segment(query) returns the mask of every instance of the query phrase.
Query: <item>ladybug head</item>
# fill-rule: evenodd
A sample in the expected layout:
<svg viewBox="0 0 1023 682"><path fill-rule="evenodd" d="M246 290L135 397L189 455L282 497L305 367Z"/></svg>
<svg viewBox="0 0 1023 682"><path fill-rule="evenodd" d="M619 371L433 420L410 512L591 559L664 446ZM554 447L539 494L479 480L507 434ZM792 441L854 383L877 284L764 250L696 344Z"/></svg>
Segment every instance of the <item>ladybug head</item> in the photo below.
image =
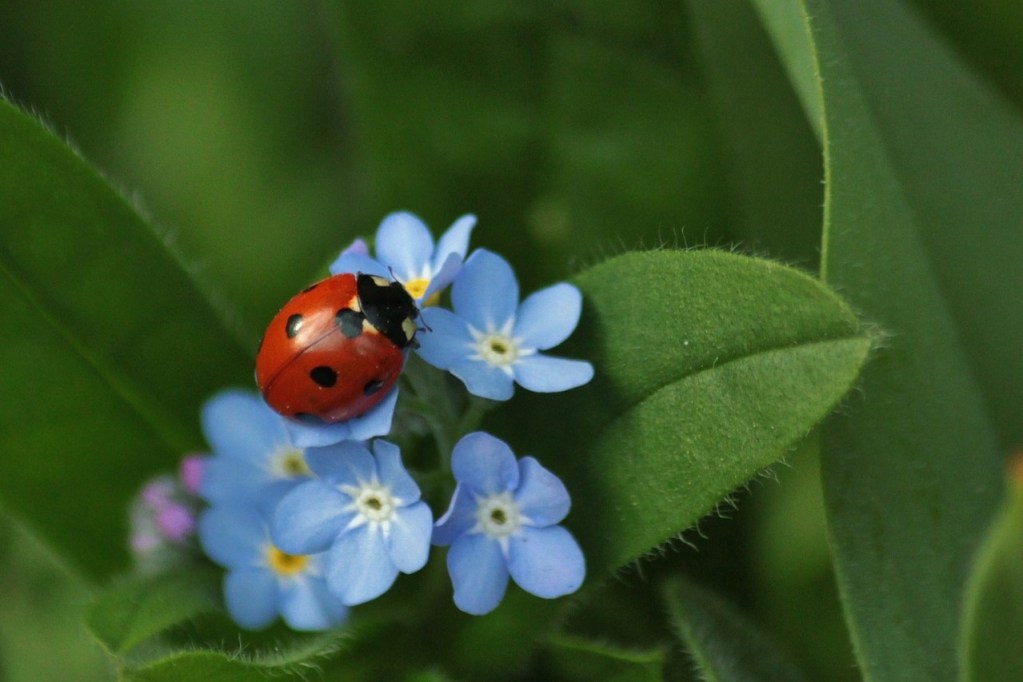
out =
<svg viewBox="0 0 1023 682"><path fill-rule="evenodd" d="M380 333L400 348L404 348L414 343L416 330L415 319L420 315L413 299L400 282L387 280L381 277L359 273L357 277L357 291L362 311L366 318Z"/></svg>

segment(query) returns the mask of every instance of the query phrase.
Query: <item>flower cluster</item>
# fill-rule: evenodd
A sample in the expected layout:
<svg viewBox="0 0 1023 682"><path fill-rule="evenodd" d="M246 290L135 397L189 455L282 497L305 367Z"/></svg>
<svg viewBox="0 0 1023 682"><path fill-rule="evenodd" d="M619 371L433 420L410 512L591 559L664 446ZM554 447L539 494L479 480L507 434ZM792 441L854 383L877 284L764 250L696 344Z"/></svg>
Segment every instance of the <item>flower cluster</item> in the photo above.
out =
<svg viewBox="0 0 1023 682"><path fill-rule="evenodd" d="M215 396L202 409L202 427L212 449L200 485L200 492L210 506L200 516L198 530L201 546L209 557L227 569L224 581L225 602L229 612L240 625L254 630L270 624L279 616L295 630L323 630L344 622L348 608L327 590L324 577L324 557L314 554L287 552L271 539L270 526L276 506L293 489L313 477L304 451L292 445L284 421L253 393L230 389Z"/></svg>
<svg viewBox="0 0 1023 682"><path fill-rule="evenodd" d="M437 519L405 465L397 442L409 436L394 421L398 386L366 412L339 424L302 423L278 415L254 393L230 389L215 395L202 409L202 426L211 448L198 489L208 506L198 519L198 535L205 554L226 569L224 592L227 609L242 627L261 628L279 617L296 630L321 630L345 622L349 608L384 595L402 573L415 573L427 563L431 546L448 546L447 561L456 606L469 614L484 614L499 606L510 579L533 595L551 599L577 591L585 576L584 556L571 534L561 526L572 504L563 482L531 456L517 458L507 444L486 432L433 434L438 445L458 441L450 452L440 453L441 468L453 474L453 492L447 511ZM362 273L401 283L419 310L417 341L408 348L422 359L418 372L444 370L459 379L470 395L455 401L467 407L511 399L516 385L532 392L559 392L586 384L594 374L590 363L546 354L575 331L581 312L581 295L575 287L562 282L521 299L513 268L501 256L483 249L467 254L475 216L460 217L436 243L421 219L404 212L386 216L375 234L375 258L366 242L358 239L331 264L331 274ZM408 375L410 394L403 414L427 409L439 399ZM450 310L438 305L450 284ZM451 391L458 383L424 382ZM456 422L471 431L472 420L460 419Z"/></svg>
<svg viewBox="0 0 1023 682"><path fill-rule="evenodd" d="M145 483L131 506L129 520L131 529L130 548L139 571L143 573L155 573L186 562L192 557L197 515L200 507L199 486L205 464L203 458L198 455L191 455L183 459L177 475L161 475Z"/></svg>

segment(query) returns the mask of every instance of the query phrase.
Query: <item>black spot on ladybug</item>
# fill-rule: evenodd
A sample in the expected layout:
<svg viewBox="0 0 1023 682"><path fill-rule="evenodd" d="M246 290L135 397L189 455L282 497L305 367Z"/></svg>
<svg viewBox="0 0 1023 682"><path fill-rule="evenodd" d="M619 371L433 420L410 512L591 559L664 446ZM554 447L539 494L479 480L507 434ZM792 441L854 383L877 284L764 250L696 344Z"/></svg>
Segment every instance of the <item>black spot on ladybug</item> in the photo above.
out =
<svg viewBox="0 0 1023 682"><path fill-rule="evenodd" d="M304 294L309 292L316 288L319 284L319 282L317 282L303 289L300 293Z"/></svg>
<svg viewBox="0 0 1023 682"><path fill-rule="evenodd" d="M312 426L316 426L324 424L323 419L316 415L309 413L300 412L295 414L293 418L297 421Z"/></svg>
<svg viewBox="0 0 1023 682"><path fill-rule="evenodd" d="M286 334L289 339L295 337L301 329L304 321L302 315L298 314L293 314L287 319L286 326Z"/></svg>
<svg viewBox="0 0 1023 682"><path fill-rule="evenodd" d="M368 396L372 395L378 391L383 385L383 381L378 379L374 379L366 383L363 389L364 395Z"/></svg>
<svg viewBox="0 0 1023 682"><path fill-rule="evenodd" d="M364 318L363 314L347 308L336 311L335 322L345 336L349 338L354 338L358 336L362 333L362 323Z"/></svg>
<svg viewBox="0 0 1023 682"><path fill-rule="evenodd" d="M326 388L332 387L336 384L338 377L337 372L333 369L327 366L317 366L310 371L309 375L312 380L319 385Z"/></svg>

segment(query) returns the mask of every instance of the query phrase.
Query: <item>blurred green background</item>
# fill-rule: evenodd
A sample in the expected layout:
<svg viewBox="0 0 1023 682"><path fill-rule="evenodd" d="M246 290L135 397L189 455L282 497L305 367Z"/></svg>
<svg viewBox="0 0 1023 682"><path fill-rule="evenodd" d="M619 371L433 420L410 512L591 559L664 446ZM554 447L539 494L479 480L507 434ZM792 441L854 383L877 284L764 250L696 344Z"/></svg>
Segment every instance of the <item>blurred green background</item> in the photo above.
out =
<svg viewBox="0 0 1023 682"><path fill-rule="evenodd" d="M602 0L502 3L213 2L97 0L88 3L0 0L0 81L7 97L40 116L143 208L218 298L254 349L262 327L284 300L311 279L353 236L371 235L383 214L400 208L418 212L438 233L463 212L475 212L480 220L473 242L502 252L518 265L525 292L626 249L705 244L734 247L815 269L822 205L821 162L818 144L755 16L744 0L616 3ZM812 440L776 473L782 482L755 483L728 520L710 519L693 539L701 551L681 550L667 559L702 575L745 607L821 679L855 677L833 601L830 576ZM108 663L76 622L88 590L12 519L0 521L0 680L109 679ZM1023 4L1013 0L915 0L921 15L1019 109L1023 110Z"/></svg>

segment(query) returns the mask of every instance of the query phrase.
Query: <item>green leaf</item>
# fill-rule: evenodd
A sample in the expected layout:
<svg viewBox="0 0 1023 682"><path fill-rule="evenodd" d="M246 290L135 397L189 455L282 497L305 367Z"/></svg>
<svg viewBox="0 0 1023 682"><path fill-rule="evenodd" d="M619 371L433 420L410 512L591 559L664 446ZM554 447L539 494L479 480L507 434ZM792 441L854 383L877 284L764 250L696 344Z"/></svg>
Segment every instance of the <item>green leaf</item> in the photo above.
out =
<svg viewBox="0 0 1023 682"><path fill-rule="evenodd" d="M93 634L117 660L122 680L171 681L202 680L307 679L309 671L323 663L326 657L338 649L340 641L351 636L348 632L334 631L316 634L295 634L282 629L241 637L232 623L226 630L220 618L220 571L203 566L153 576L135 576L118 582L105 589L88 609L85 620ZM172 637L172 628L193 620L194 628L183 636Z"/></svg>
<svg viewBox="0 0 1023 682"><path fill-rule="evenodd" d="M849 682L862 680L852 648L838 591L827 530L820 470L820 431L818 427L786 460L786 466L777 471L777 481L761 485L742 510L754 520L754 527L747 530L754 565L752 591L758 616L809 679Z"/></svg>
<svg viewBox="0 0 1023 682"><path fill-rule="evenodd" d="M742 238L744 249L777 257L816 270L819 259L823 196L820 180L823 173L820 148L802 113L767 36L746 0L688 0L687 5L694 24L695 43L707 75L707 86L722 139L728 186L732 196L728 206L735 215L737 236Z"/></svg>
<svg viewBox="0 0 1023 682"><path fill-rule="evenodd" d="M806 113L806 118L818 140L822 139L823 114L819 88L818 67L814 44L810 37L804 4L800 2L768 0L750 0L766 29L771 35L797 95Z"/></svg>
<svg viewBox="0 0 1023 682"><path fill-rule="evenodd" d="M575 278L584 295L583 320L572 341L556 352L593 361L597 377L587 386L567 394L521 396L498 417L507 420L504 430L518 453L533 453L567 479L575 503L568 522L581 536L592 573L621 567L677 535L715 507L727 494L779 458L834 406L853 383L872 342L846 304L817 281L793 269L768 261L714 251L629 253L601 264ZM542 442L531 438L536 432L546 435Z"/></svg>
<svg viewBox="0 0 1023 682"><path fill-rule="evenodd" d="M843 64L828 67L846 71L860 97L872 133L904 203L912 212L918 238L969 359L1004 447L1009 448L1023 441L1023 365L1005 360L1015 356L1023 330L1023 297L1013 293L1023 290L1023 232L1019 228L1019 217L1023 211L1023 194L1019 190L1019 178L1023 176L1023 118L929 29L928 23L906 11L903 2L875 1L866 5L840 1L830 13L842 44L823 46L830 54L841 49ZM756 2L762 15L795 15L789 3ZM825 77L822 82L826 100L848 84ZM790 48L784 30L769 24L784 56ZM843 104L828 114L852 125ZM790 72L806 70L801 63L792 62Z"/></svg>
<svg viewBox="0 0 1023 682"><path fill-rule="evenodd" d="M251 360L170 251L128 203L64 143L30 117L0 99L0 321L0 450L6 459L0 490L5 505L24 519L93 576L106 575L126 562L126 502L142 478L158 469L172 467L183 450L200 447L198 407L211 392L228 384L250 381Z"/></svg>
<svg viewBox="0 0 1023 682"><path fill-rule="evenodd" d="M160 660L138 668L130 668L123 671L120 679L124 682L192 682L199 680L206 682L251 682L255 680L292 680L306 682L324 659L337 651L343 634L336 631L303 637L296 637L292 642L278 646L267 652L253 653L239 650L233 653L200 649L176 652Z"/></svg>
<svg viewBox="0 0 1023 682"><path fill-rule="evenodd" d="M1019 291L1019 230L1020 126L901 4L887 0L820 2L806 2L825 115L826 216L822 268L828 282L848 296L855 307L891 334L864 375L861 398L826 426L822 470L838 578L857 654L868 679L942 680L956 677L961 601L970 558L999 498L1000 443L984 405L1007 401L998 411L1014 410L1016 426L1001 416L1003 435L1018 432L1023 384L1011 339L1019 334L1023 300L1004 291Z"/></svg>
<svg viewBox="0 0 1023 682"><path fill-rule="evenodd" d="M603 642L599 642L577 637L561 635L548 639L549 650L560 679L597 679L618 682L655 682L663 679L663 671L667 658L667 647L663 646L640 650L629 649Z"/></svg>
<svg viewBox="0 0 1023 682"><path fill-rule="evenodd" d="M770 682L799 681L805 678L768 637L736 609L716 595L685 580L679 579L665 586L665 597L670 615L679 637L692 659L701 679L710 682Z"/></svg>
<svg viewBox="0 0 1023 682"><path fill-rule="evenodd" d="M436 671L425 671L419 672L411 673L404 678L404 682L455 682L455 680L442 672Z"/></svg>
<svg viewBox="0 0 1023 682"><path fill-rule="evenodd" d="M963 647L964 655L963 679L972 682L985 682L991 680L1023 680L1023 653L1019 645L1020 634L1023 630L1023 456L1017 455L1010 485L1009 496L995 520L979 552L968 586L966 598Z"/></svg>
<svg viewBox="0 0 1023 682"><path fill-rule="evenodd" d="M196 616L219 608L219 572L202 569L191 569L153 576L137 576L117 583L105 589L90 606L86 614L86 622L92 633L110 653L116 656L123 656L140 643L159 634L168 628Z"/></svg>

